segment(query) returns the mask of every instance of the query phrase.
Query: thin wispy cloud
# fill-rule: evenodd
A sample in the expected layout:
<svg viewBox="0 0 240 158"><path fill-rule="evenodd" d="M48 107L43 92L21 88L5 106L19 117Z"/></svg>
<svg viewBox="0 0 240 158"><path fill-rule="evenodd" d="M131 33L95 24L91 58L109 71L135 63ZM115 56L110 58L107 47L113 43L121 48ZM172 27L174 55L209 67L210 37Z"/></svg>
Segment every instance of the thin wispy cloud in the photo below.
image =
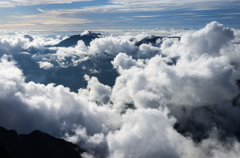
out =
<svg viewBox="0 0 240 158"><path fill-rule="evenodd" d="M134 16L132 17L143 18L149 18L163 16L161 15L140 15L138 16Z"/></svg>
<svg viewBox="0 0 240 158"><path fill-rule="evenodd" d="M87 26L88 28L97 29L96 26L106 27L110 30L112 25L126 29L133 26L136 27L157 27L169 27L173 25L176 27L186 27L190 28L198 24L202 26L206 23L213 20L220 20L222 16L223 22L226 21L224 17L228 15L234 16L236 17L231 18L231 25L237 25L237 19L240 2L236 0L226 1L221 0L219 1L214 0L210 1L206 0L200 1L195 0L191 1L187 0L183 1L169 0L171 1L159 1L155 0L147 1L137 0L131 1L125 0L121 0L88 1L81 1L77 0L69 1L56 0L44 1L24 1L16 0L12 1L0 1L0 7L2 7L2 13L7 15L2 16L0 25L5 29L9 26L13 29L19 25L23 28L34 29L37 27L45 27L45 29L50 29L51 26L55 26L66 25L69 30ZM20 7L29 7L30 11ZM25 21L29 16L30 18L29 22ZM11 11L6 10L8 7L13 10ZM58 4L57 7L53 4ZM24 23L30 23L28 24L24 25ZM30 27L35 25L36 27ZM64 28L62 27L58 29ZM118 18L123 17L125 18Z"/></svg>
<svg viewBox="0 0 240 158"><path fill-rule="evenodd" d="M0 2L0 7L8 7L23 6L29 6L43 4L54 4L69 3L75 2L86 1L93 1L91 0L34 0L36 1L28 0L10 0L6 1L4 0Z"/></svg>
<svg viewBox="0 0 240 158"><path fill-rule="evenodd" d="M37 10L41 13L37 14L27 15L17 16L13 16L11 17L15 20L13 21L8 21L8 23L2 24L0 24L1 27L10 28L10 29L13 28L25 26L47 27L54 26L69 26L79 24L91 23L92 22L86 19L76 18L71 17L72 12L66 11L55 11L57 10L46 11L39 9ZM64 15L64 16L61 15L65 14Z"/></svg>

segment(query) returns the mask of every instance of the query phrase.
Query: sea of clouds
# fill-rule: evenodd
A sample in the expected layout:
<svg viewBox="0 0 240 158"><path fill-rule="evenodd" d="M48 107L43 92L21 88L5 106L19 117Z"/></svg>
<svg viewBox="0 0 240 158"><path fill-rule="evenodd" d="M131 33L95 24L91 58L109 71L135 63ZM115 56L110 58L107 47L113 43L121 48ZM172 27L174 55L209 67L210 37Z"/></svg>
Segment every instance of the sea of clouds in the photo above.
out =
<svg viewBox="0 0 240 158"><path fill-rule="evenodd" d="M0 38L0 125L8 129L15 129L19 133L28 133L36 129L77 144L86 149L89 153L83 153L83 157L136 158L157 158L161 157L168 158L200 158L211 157L215 158L240 157L240 97L239 93L240 65L240 30L225 27L217 22L211 22L202 29L194 32L180 33L181 39L171 38L162 38L153 43L144 43L137 47L136 43L148 35L142 34L132 37L129 33L124 36L108 36L94 39L87 47L83 41L78 41L77 45L70 47L49 47L58 43L63 39L46 38L35 36L25 33L16 33L15 38Z"/></svg>

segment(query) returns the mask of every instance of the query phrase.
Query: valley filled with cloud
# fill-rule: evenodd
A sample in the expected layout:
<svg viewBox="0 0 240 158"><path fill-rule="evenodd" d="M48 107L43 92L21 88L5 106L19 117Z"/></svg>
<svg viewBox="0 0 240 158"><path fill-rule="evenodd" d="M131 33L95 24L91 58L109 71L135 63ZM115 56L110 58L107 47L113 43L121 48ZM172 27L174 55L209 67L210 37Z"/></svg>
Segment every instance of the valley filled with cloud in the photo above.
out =
<svg viewBox="0 0 240 158"><path fill-rule="evenodd" d="M68 37L59 36L55 38L39 36L17 31L13 37L0 39L0 125L8 129L14 129L19 133L26 134L36 129L77 144L86 150L82 157L137 158L157 158L161 157L168 158L201 158L210 157L215 158L238 157L240 153L240 95L239 91L240 77L240 30L227 27L213 20L203 28L196 31L187 31L169 36L153 36L145 34L134 35L128 34L120 36L104 36L95 32L85 31L79 35ZM127 0L120 3L116 0L111 1L115 4L129 5ZM16 1L11 1L11 5L15 5Z"/></svg>

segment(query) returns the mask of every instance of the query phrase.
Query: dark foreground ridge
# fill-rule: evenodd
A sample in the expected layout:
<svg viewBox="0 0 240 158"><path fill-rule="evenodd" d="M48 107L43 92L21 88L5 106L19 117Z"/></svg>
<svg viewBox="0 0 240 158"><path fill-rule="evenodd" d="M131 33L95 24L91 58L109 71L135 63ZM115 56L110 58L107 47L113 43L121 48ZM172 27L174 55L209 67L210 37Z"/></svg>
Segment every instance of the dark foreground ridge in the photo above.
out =
<svg viewBox="0 0 240 158"><path fill-rule="evenodd" d="M81 153L85 152L85 150L81 148L77 145L66 141L62 139L58 139L40 131L36 130L31 133L27 135L23 134L18 135L16 131L14 130L6 130L5 128L1 127L0 128L0 158L81 158Z"/></svg>

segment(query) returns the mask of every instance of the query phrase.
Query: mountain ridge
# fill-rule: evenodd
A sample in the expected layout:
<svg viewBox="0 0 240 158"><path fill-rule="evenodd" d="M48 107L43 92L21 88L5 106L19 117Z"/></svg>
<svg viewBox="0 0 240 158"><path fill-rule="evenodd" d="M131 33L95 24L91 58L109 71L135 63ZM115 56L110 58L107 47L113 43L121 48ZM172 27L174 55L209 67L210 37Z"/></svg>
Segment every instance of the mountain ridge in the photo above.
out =
<svg viewBox="0 0 240 158"><path fill-rule="evenodd" d="M70 37L63 40L58 43L58 44L52 46L55 47L67 47L74 46L79 42L77 41L81 40L86 44L84 45L89 46L91 41L102 36L100 33L94 33L90 31L86 31L81 34L75 35L70 36Z"/></svg>
<svg viewBox="0 0 240 158"><path fill-rule="evenodd" d="M81 158L81 154L85 152L85 150L77 145L66 141L65 140L56 138L46 133L44 133L38 130L36 130L28 134L20 134L19 136L15 130L8 130L3 127L0 126L0 158L55 158Z"/></svg>

